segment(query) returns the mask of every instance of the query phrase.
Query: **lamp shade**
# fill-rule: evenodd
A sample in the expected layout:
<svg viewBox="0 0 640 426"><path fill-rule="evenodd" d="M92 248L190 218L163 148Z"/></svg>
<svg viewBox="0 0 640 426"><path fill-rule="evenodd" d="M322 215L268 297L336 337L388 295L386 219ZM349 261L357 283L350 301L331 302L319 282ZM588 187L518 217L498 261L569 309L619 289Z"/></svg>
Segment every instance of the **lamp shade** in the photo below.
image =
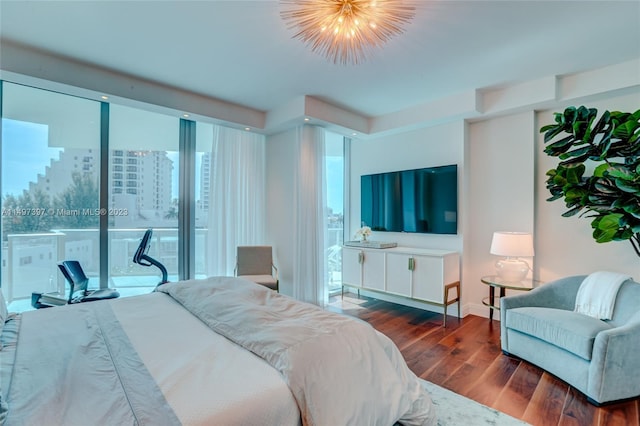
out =
<svg viewBox="0 0 640 426"><path fill-rule="evenodd" d="M494 255L509 257L530 257L534 256L533 237L531 233L519 232L494 232L490 249L490 253Z"/></svg>

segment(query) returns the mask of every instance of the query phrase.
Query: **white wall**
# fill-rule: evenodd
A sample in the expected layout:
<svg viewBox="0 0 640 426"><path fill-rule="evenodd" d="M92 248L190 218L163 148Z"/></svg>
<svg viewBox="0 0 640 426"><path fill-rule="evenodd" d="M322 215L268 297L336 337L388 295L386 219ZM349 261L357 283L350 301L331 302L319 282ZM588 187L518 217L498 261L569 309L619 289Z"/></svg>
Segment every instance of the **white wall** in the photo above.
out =
<svg viewBox="0 0 640 426"><path fill-rule="evenodd" d="M272 245L274 253L274 262L278 268L280 283L280 291L285 294L292 295L293 284L293 232L294 214L293 210L294 202L294 183L292 178L295 164L296 129L293 129L279 134L267 137L266 146L266 176L267 180L266 187L267 192L266 203L267 208L266 229L266 243Z"/></svg>
<svg viewBox="0 0 640 426"><path fill-rule="evenodd" d="M464 241L462 289L465 313L471 313L477 315L488 315L488 308L482 305L482 299L488 296L488 287L479 281L482 276L494 274L496 257L489 253L492 236L495 231L534 232L534 163L535 113L531 111L468 124L466 145L468 186L464 195L467 209Z"/></svg>

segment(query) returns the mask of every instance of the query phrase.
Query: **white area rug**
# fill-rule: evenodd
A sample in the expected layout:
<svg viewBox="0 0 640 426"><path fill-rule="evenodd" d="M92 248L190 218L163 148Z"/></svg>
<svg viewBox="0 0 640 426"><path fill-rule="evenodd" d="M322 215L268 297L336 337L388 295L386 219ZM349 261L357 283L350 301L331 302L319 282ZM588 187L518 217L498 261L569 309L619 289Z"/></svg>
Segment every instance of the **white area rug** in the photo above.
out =
<svg viewBox="0 0 640 426"><path fill-rule="evenodd" d="M497 426L521 426L529 424L506 414L486 406L427 381L421 379L422 384L429 393L436 408L436 412L438 417L438 426L482 426L486 425Z"/></svg>

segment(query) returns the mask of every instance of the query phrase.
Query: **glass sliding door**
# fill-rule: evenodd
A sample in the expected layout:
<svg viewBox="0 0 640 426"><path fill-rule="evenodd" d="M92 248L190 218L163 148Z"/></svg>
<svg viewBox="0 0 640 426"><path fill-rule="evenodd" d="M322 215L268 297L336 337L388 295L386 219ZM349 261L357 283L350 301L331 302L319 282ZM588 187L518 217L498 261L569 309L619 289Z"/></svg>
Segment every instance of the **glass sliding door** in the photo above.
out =
<svg viewBox="0 0 640 426"><path fill-rule="evenodd" d="M90 279L90 287L97 288L100 265L99 234L100 103L93 101L10 83L2 82L2 175L0 191L2 198L2 291L8 302L23 301L29 306L31 292L52 292L65 293L65 282L57 267L58 262L67 259L79 260Z"/></svg>
<svg viewBox="0 0 640 426"><path fill-rule="evenodd" d="M342 283L342 275L341 271L342 261L342 252L344 220L344 137L335 133L325 132L325 151L327 207L328 214L327 223L327 239L326 244L328 281L327 283L329 294L340 291Z"/></svg>
<svg viewBox="0 0 640 426"><path fill-rule="evenodd" d="M159 283L162 274L156 267L143 267L132 262L133 255L146 229L153 228L153 237L149 255L163 264L167 268L170 282L178 279L178 249L179 149L179 118L112 104L109 113L109 265L110 286L116 287L123 296L147 292Z"/></svg>

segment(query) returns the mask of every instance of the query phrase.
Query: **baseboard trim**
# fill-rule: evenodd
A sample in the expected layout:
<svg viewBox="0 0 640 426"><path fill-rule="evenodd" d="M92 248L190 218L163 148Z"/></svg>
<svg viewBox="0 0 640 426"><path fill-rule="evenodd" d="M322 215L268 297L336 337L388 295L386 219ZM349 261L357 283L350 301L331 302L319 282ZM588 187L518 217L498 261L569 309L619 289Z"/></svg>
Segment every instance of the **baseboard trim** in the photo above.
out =
<svg viewBox="0 0 640 426"><path fill-rule="evenodd" d="M465 305L466 308L468 308L468 314L470 314L482 317L489 318L489 309L486 305L475 303ZM499 321L500 321L500 310L494 310L493 319Z"/></svg>

